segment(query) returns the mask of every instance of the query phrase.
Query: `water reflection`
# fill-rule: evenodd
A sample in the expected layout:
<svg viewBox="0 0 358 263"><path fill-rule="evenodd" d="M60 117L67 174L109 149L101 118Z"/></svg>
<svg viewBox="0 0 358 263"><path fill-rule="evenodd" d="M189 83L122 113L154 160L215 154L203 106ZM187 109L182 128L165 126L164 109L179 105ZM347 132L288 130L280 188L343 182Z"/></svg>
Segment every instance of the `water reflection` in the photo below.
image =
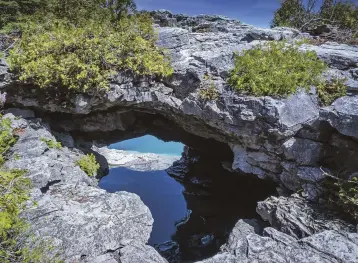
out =
<svg viewBox="0 0 358 263"><path fill-rule="evenodd" d="M170 263L183 262L192 262L204 259L217 253L222 245L227 241L228 236L236 222L240 219L258 218L256 211L256 203L275 193L275 187L269 182L257 179L254 175L242 175L225 170L219 161L194 153L186 149L184 158L167 171L149 171L143 172L130 170L126 168L111 168L109 175L103 178L100 183L100 187L110 192L126 191L138 194L151 211L154 219L153 230L149 241Z"/></svg>

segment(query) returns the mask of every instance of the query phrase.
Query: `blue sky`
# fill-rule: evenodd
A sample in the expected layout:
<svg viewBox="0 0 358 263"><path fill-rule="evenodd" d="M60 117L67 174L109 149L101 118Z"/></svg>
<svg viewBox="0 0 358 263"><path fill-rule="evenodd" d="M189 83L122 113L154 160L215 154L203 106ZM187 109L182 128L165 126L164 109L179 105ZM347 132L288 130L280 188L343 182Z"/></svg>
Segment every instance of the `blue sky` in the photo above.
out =
<svg viewBox="0 0 358 263"><path fill-rule="evenodd" d="M148 10L166 9L174 13L181 13L189 15L208 14L218 14L241 20L242 22L261 27L268 27L273 17L273 13L279 6L279 0L136 0L137 6L139 10L143 9Z"/></svg>

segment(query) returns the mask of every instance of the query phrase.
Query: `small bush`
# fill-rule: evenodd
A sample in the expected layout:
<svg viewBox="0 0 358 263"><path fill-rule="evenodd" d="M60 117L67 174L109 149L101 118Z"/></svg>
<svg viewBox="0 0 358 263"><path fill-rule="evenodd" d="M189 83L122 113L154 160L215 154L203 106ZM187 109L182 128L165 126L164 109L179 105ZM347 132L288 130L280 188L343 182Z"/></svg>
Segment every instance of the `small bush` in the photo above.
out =
<svg viewBox="0 0 358 263"><path fill-rule="evenodd" d="M352 219L358 222L358 178L354 177L350 180L344 180L330 176L324 181L325 195L327 201L337 208L342 212Z"/></svg>
<svg viewBox="0 0 358 263"><path fill-rule="evenodd" d="M0 116L0 167L2 166L5 161L5 153L9 150L12 145L16 143L16 137L13 135L11 127L11 120L9 119L5 119Z"/></svg>
<svg viewBox="0 0 358 263"><path fill-rule="evenodd" d="M323 105L329 105L333 103L334 101L340 97L345 96L347 93L347 86L345 85L346 79L344 78L333 78L332 80L320 83L317 87L317 92L321 101Z"/></svg>
<svg viewBox="0 0 358 263"><path fill-rule="evenodd" d="M129 17L125 17L115 23L105 22L99 23L90 19L84 26L75 26L63 20L52 20L46 23L28 23L23 30L22 36L10 52L8 59L11 69L18 77L20 81L33 84L41 88L60 88L83 92L89 90L107 89L109 85L109 78L119 71L128 71L137 75L155 75L165 77L171 75L173 70L163 50L155 45L157 38L150 17L143 15L136 15Z"/></svg>
<svg viewBox="0 0 358 263"><path fill-rule="evenodd" d="M205 75L202 84L202 86L199 93L200 98L204 100L217 100L219 96L219 93L215 86L215 85L212 79L207 75Z"/></svg>
<svg viewBox="0 0 358 263"><path fill-rule="evenodd" d="M41 141L45 142L50 149L62 149L62 145L61 142L57 142L53 140L44 138L44 137L39 138L41 139Z"/></svg>
<svg viewBox="0 0 358 263"><path fill-rule="evenodd" d="M217 100L219 96L218 92L215 86L211 86L207 88L205 88L200 90L200 98L204 100Z"/></svg>
<svg viewBox="0 0 358 263"><path fill-rule="evenodd" d="M295 93L299 87L308 90L313 86L317 86L320 82L320 76L327 67L323 61L319 60L315 52L311 51L303 53L299 51L297 45L289 45L284 42L277 42L273 41L263 46L259 46L247 51L241 56L235 54L235 67L230 73L228 83L238 91L258 96L275 95L287 95Z"/></svg>
<svg viewBox="0 0 358 263"><path fill-rule="evenodd" d="M100 167L100 166L97 162L94 154L87 154L77 161L76 164L77 165L89 176L92 177L96 175L98 170Z"/></svg>
<svg viewBox="0 0 358 263"><path fill-rule="evenodd" d="M28 225L20 216L21 213L30 199L30 190L32 186L30 179L25 177L26 171L17 169L9 170L3 167L6 158L6 154L11 147L16 141L16 139L11 128L11 119L5 119L0 116L0 158L1 162L0 167L0 262L5 263L40 263L45 262L58 263L63 262L57 255L48 257L46 253L52 250L48 245L43 242L29 249L24 242L31 233L27 233ZM13 158L17 160L20 156L15 153Z"/></svg>
<svg viewBox="0 0 358 263"><path fill-rule="evenodd" d="M29 200L28 191L30 188L31 183L28 178L23 178L26 171L18 170L14 170L8 171L0 170L0 185L2 186L0 192L0 237L4 239L8 235L8 231L11 229L18 228L22 223L18 216L21 210L24 208L25 202Z"/></svg>

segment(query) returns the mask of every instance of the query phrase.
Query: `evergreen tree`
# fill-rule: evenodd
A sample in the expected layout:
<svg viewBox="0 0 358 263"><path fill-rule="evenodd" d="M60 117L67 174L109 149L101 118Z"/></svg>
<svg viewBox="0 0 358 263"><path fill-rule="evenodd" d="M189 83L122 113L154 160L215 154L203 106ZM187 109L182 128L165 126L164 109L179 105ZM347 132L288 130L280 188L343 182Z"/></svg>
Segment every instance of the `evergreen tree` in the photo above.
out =
<svg viewBox="0 0 358 263"><path fill-rule="evenodd" d="M287 26L301 29L318 22L323 22L338 26L339 28L344 29L352 30L353 32L358 31L358 7L356 3L350 0L323 0L323 2L316 0L281 0L281 7L275 12L274 17L271 23L271 27L280 26Z"/></svg>
<svg viewBox="0 0 358 263"><path fill-rule="evenodd" d="M44 0L0 0L0 29L4 27L7 24L12 22L16 22L19 16L24 15L30 15L36 12L42 5Z"/></svg>
<svg viewBox="0 0 358 263"><path fill-rule="evenodd" d="M299 28L302 20L302 18L305 13L305 9L301 0L281 0L281 7L275 12L274 17L274 18L271 23L271 27L284 26Z"/></svg>

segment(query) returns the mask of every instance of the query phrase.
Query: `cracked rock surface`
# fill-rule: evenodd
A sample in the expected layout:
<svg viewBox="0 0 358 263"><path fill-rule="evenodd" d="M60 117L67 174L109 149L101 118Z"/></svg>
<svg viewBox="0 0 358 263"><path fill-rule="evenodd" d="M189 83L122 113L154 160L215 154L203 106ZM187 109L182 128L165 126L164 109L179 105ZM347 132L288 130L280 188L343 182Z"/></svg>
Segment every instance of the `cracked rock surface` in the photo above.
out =
<svg viewBox="0 0 358 263"><path fill-rule="evenodd" d="M4 164L9 168L23 169L28 171L26 175L33 183L31 201L36 202L36 206L31 205L22 215L30 225L31 235L37 239L49 241L54 247L53 253L58 253L67 262L94 262L98 263L129 262L131 258L139 257L146 258L151 253L154 262L165 262L153 248L146 245L152 231L153 219L150 211L137 195L125 192L109 193L97 187L97 181L93 178L88 177L74 162L84 155L81 151L64 147L60 149L51 149L40 139L44 138L56 140L48 126L39 119L31 117L27 119L15 117L11 112L3 117L12 119L12 126L14 133L18 136L18 140L8 154L8 161ZM22 110L12 111L19 115L25 115ZM120 255L118 251L125 251ZM162 261L155 261L158 257Z"/></svg>
<svg viewBox="0 0 358 263"><path fill-rule="evenodd" d="M293 29L286 28L264 29L251 26L220 16L206 16L190 17L183 15L174 15L166 11L152 13L158 25L159 36L158 45L167 48L171 56L174 73L171 78L159 81L150 77L135 77L119 72L111 81L109 90L99 95L78 94L56 98L44 92L40 94L30 86L23 87L12 81L4 59L0 64L0 85L7 93L7 104L24 107L30 107L43 113L45 119L57 128L70 132L98 134L99 137L105 133L133 133L134 137L139 128L142 132L150 121L155 122L155 116L161 116L190 134L204 138L209 138L228 145L234 154L231 169L242 172L254 174L261 178L269 178L293 191L303 188L311 200L319 196L319 190L314 190L318 181L322 179L323 174L317 168L323 167L332 170L347 166L346 177L358 170L358 120L357 69L358 48L336 43L328 43L319 46L301 45L301 51L314 50L321 59L327 62L330 68L324 75L328 79L338 75L347 79L348 95L338 99L328 107L321 107L314 90L308 94L301 91L287 98L255 97L236 93L225 83L229 70L234 67L233 52L241 53L266 41L281 40L295 41L308 36ZM200 91L208 85L208 80L215 86L219 95L217 101L207 101L200 98ZM58 113L67 113L59 118ZM341 156L351 156L350 160Z"/></svg>

